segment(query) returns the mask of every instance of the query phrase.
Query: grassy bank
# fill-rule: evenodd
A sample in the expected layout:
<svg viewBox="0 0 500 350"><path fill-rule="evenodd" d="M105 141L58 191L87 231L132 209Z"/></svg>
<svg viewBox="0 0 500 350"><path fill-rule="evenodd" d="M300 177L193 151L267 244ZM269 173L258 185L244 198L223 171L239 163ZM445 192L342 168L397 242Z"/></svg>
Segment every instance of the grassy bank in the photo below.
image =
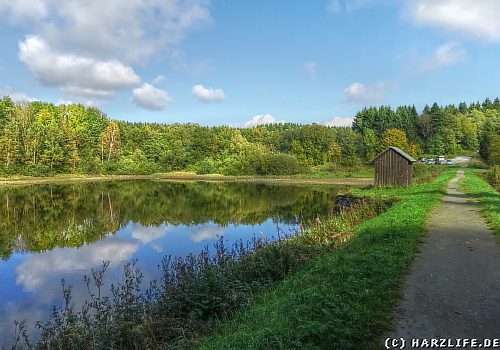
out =
<svg viewBox="0 0 500 350"><path fill-rule="evenodd" d="M447 169L431 183L421 184L406 188L359 190L358 194L400 198L399 202L386 212L356 227L353 236L335 250L316 258L299 271L288 277L275 288L259 293L251 307L239 313L230 321L220 326L215 333L199 344L200 349L321 349L325 348L344 349L367 349L380 347L376 342L377 338L390 328L391 316L402 291L402 281L418 248L419 243L425 231L425 222L431 210L438 204L447 183L455 175L455 169ZM324 235L328 236L331 232L326 231Z"/></svg>
<svg viewBox="0 0 500 350"><path fill-rule="evenodd" d="M490 226L496 234L500 236L500 193L495 190L486 180L479 176L482 170L472 169L469 168L465 170L465 177L461 183L465 192L480 202L481 211Z"/></svg>

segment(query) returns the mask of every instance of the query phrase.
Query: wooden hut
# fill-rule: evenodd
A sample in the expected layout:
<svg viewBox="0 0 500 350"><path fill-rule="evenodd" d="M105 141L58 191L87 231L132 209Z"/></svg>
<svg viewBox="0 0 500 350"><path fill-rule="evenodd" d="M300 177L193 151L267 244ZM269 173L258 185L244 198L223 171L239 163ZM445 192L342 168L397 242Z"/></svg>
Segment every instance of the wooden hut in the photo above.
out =
<svg viewBox="0 0 500 350"><path fill-rule="evenodd" d="M388 147L388 148L376 156L373 161L375 166L375 186L381 187L394 186L407 186L411 185L413 172L413 164L416 160L397 147Z"/></svg>

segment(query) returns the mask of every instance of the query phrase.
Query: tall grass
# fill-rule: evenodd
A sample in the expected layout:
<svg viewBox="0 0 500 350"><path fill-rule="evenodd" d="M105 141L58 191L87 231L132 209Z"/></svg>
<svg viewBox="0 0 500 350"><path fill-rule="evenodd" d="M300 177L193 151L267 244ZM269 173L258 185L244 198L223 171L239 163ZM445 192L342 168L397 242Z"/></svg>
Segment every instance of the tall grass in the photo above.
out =
<svg viewBox="0 0 500 350"><path fill-rule="evenodd" d="M482 213L491 227L497 235L500 235L500 193L487 182L484 177L485 173L477 170L469 168L465 170L465 177L461 183L465 192L479 201Z"/></svg>

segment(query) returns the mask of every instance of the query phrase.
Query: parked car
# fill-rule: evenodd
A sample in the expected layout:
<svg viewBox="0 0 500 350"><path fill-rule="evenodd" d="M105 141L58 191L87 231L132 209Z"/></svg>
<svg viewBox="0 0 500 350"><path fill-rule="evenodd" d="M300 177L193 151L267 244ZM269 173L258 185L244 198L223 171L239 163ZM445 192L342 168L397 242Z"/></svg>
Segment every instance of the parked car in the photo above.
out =
<svg viewBox="0 0 500 350"><path fill-rule="evenodd" d="M427 159L428 158L423 157L419 157L421 158L418 158L418 163L426 163Z"/></svg>
<svg viewBox="0 0 500 350"><path fill-rule="evenodd" d="M439 159L435 159L434 164L438 164L436 165L441 164L441 161Z"/></svg>
<svg viewBox="0 0 500 350"><path fill-rule="evenodd" d="M437 158L440 162L444 162L445 161L445 157L443 156L438 156L438 158Z"/></svg>
<svg viewBox="0 0 500 350"><path fill-rule="evenodd" d="M433 158L428 158L427 160L427 164L433 164L434 162Z"/></svg>
<svg viewBox="0 0 500 350"><path fill-rule="evenodd" d="M449 160L446 160L446 165L451 165L452 164L452 160L451 159L447 159Z"/></svg>

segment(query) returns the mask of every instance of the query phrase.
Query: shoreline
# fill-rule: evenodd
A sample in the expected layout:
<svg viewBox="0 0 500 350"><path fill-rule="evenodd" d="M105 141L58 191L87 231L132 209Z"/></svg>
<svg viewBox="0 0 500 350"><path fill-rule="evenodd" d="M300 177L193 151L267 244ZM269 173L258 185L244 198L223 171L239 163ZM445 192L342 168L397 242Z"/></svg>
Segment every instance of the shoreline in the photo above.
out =
<svg viewBox="0 0 500 350"><path fill-rule="evenodd" d="M13 186L48 184L67 184L87 182L117 181L132 180L174 181L183 182L194 182L198 181L211 182L246 182L276 184L309 184L332 185L373 185L373 178L356 178L352 177L338 178L288 178L286 177L278 178L247 176L202 175L190 174L166 174L164 175L63 175L47 177L28 177L0 178L0 186L4 187Z"/></svg>

